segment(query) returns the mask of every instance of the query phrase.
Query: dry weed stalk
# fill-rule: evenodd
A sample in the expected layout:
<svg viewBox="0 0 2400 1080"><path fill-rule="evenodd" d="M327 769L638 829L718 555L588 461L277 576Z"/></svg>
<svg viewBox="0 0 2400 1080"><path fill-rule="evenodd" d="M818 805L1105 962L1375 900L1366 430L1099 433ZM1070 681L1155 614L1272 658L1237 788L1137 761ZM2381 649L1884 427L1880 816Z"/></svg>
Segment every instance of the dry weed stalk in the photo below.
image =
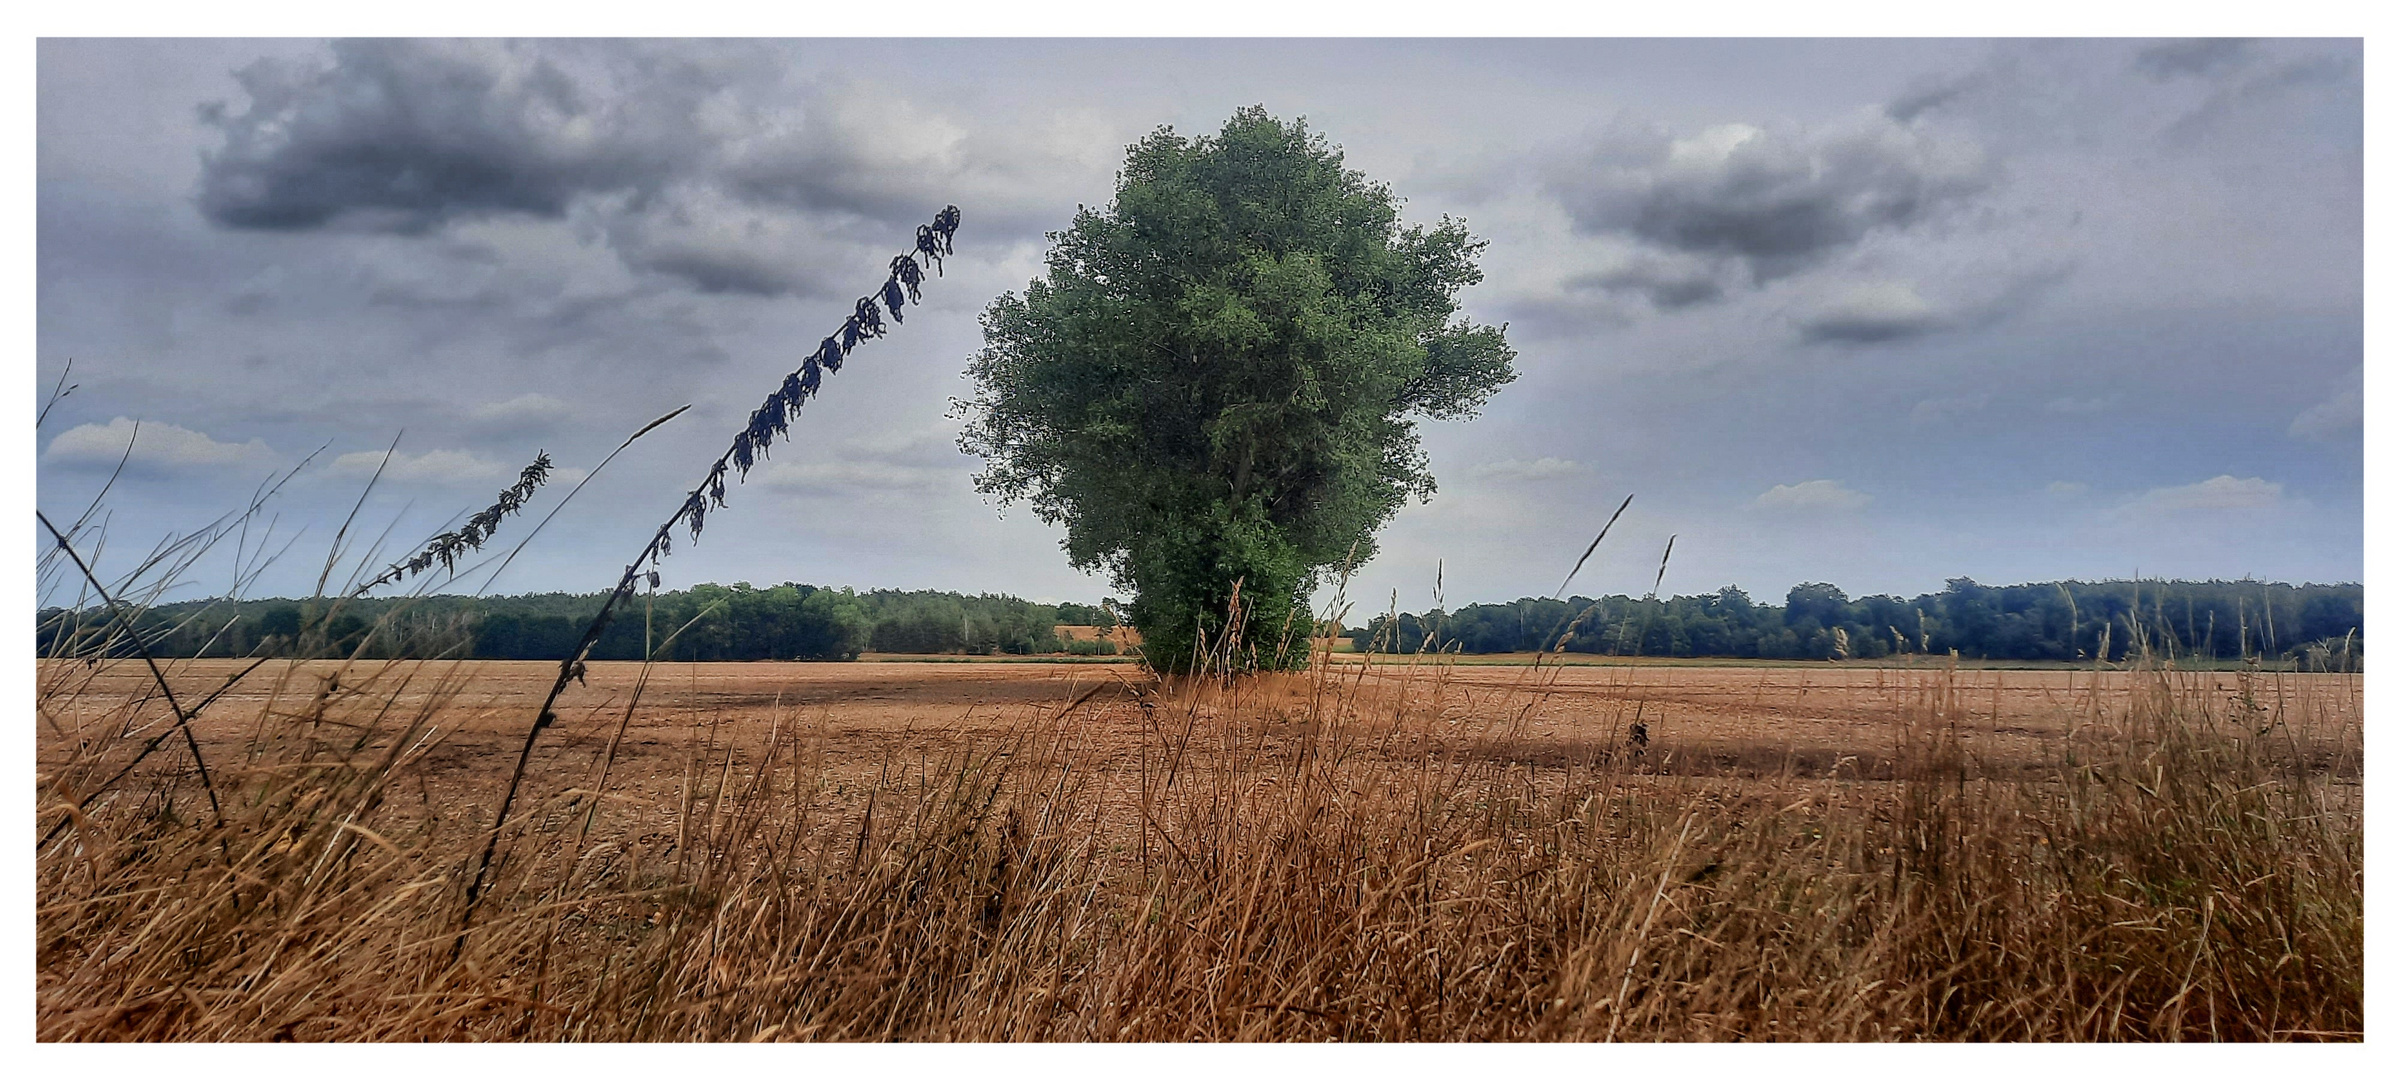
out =
<svg viewBox="0 0 2400 1080"><path fill-rule="evenodd" d="M877 291L857 300L852 314L808 356L752 414L747 424L626 568L568 656L562 659L553 685L528 726L519 755L488 838L467 888L458 949L463 948L464 932L483 895L502 831L516 802L530 756L542 732L557 720L554 708L570 682L582 679L587 659L623 602L629 601L643 576L656 588L660 563L671 550L671 536L678 524L687 527L695 541L702 533L708 508L726 506L726 477L730 469L744 476L788 428L808 399L819 391L823 375L839 371L845 358L864 340L885 335L881 312L887 307L895 323L902 321L905 303L921 301L922 259L940 272L941 259L952 252L953 237L962 220L957 206L947 206L917 231L914 253L903 253L890 260L886 281Z"/></svg>

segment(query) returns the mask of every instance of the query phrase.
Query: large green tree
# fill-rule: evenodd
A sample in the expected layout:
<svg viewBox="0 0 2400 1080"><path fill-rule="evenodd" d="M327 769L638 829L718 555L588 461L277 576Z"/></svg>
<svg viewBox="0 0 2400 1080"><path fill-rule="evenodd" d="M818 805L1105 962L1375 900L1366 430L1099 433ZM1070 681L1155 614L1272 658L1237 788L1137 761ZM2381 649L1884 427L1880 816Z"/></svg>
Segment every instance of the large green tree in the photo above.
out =
<svg viewBox="0 0 2400 1080"><path fill-rule="evenodd" d="M1403 226L1391 189L1343 166L1341 151L1307 129L1252 108L1236 113L1216 135L1188 139L1164 128L1131 147L1106 210L1080 209L1068 230L1051 234L1045 275L988 308L961 448L988 460L976 486L1004 503L1023 499L1043 521L1066 526L1065 550L1076 567L1105 570L1133 596L1129 611L1154 666L1177 671L1191 664L1197 634L1219 641L1238 586L1244 624L1240 666L1293 666L1305 661L1306 599L1327 569L1372 556L1375 533L1409 497L1428 498L1435 489L1414 421L1468 418L1515 373L1503 330L1459 317L1458 291L1481 280L1475 261L1483 246L1456 221Z"/></svg>

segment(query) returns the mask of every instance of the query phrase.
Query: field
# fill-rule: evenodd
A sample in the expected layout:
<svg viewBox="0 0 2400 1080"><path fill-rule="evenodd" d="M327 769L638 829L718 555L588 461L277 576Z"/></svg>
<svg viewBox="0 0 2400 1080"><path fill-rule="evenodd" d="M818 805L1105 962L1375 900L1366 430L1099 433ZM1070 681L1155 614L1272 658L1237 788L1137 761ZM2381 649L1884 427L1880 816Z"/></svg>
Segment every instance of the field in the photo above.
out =
<svg viewBox="0 0 2400 1080"><path fill-rule="evenodd" d="M1163 687L1131 665L1081 663L593 664L528 757L518 811L495 842L490 827L554 663L277 661L233 681L243 662L177 661L167 680L185 706L216 694L191 727L220 806L213 810L151 675L138 660L41 666L38 1026L42 1039L197 1038L1881 1039L2356 1038L2362 1025L2361 677L2255 670L1963 670L1930 659L1895 667L1326 663L1306 674ZM497 850L488 891L471 900L485 843Z"/></svg>
<svg viewBox="0 0 2400 1080"><path fill-rule="evenodd" d="M953 662L680 664L653 667L642 704L625 714L643 665L597 661L570 701L588 712L539 748L529 779L537 787L571 786L596 770L616 741L613 793L674 815L687 760L714 745L742 751L764 744L775 729L802 733L820 748L827 775L851 779L1000 743L1053 718L1074 702L1079 767L1108 778L1104 790L1132 783L1141 751L1155 740L1135 699L1149 678L1130 666L978 659ZM1556 669L1406 663L1332 674L1355 711L1407 714L1428 732L1477 742L1481 752L1538 776L1592 761L1625 743L1630 723L1646 727L1648 772L1762 779L1785 774L1844 781L1889 780L1894 770L1896 719L1909 710L1930 680L1926 669L1795 664L1768 666L1566 665ZM360 697L382 693L393 679L411 679L411 689L388 696L401 710L434 706L426 723L436 734L416 770L446 805L487 812L504 787L523 728L558 670L549 662L472 661L458 664L371 665L377 681L351 688ZM1959 704L1959 745L1989 775L2039 774L2077 721L2130 696L2139 676L2129 672L1962 670L1939 675ZM346 665L320 661L297 664L273 679L253 677L222 697L198 726L210 757L239 754L262 710L316 704L316 692ZM2342 708L2361 682L2357 676L2289 674L2252 680L2254 707L2288 714ZM138 699L151 682L140 664L118 664L95 674L79 704ZM246 665L239 660L182 661L177 678L204 695ZM1279 752L1296 726L1248 717L1257 748ZM2238 674L2193 675L2202 691L2231 701L2245 690ZM43 765L64 763L57 729L44 728ZM103 721L97 712L65 711L60 726L74 731ZM2329 762L2355 748L2327 740L2311 756ZM1503 717L1516 720L1500 738L1485 729ZM2355 783L2352 758L2340 780ZM2340 735L2333 723L2311 737Z"/></svg>

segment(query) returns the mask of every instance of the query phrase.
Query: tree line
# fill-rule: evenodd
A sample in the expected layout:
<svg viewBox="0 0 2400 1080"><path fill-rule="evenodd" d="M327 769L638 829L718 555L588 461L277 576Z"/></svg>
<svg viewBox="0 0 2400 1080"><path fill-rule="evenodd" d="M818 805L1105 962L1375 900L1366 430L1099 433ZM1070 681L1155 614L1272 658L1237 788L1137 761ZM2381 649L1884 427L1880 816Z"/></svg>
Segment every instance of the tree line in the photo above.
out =
<svg viewBox="0 0 2400 1080"><path fill-rule="evenodd" d="M2144 644L2157 651L2214 658L2266 655L2335 666L2363 655L2363 586L2225 581L2061 581L1990 587L1963 577L1950 579L1943 590L1906 599L1888 594L1852 598L1831 583L1794 585L1780 606L1756 602L1738 586L1666 599L1615 595L1468 605L1457 610L1382 615L1350 633L1360 651L1497 653L1551 650L1614 655L1812 659L1870 659L1909 653L1948 654L1989 660L2118 661Z"/></svg>
<svg viewBox="0 0 2400 1080"><path fill-rule="evenodd" d="M1621 595L1537 598L1380 616L1347 633L1358 651L1489 654L1549 650L1605 655L1793 659L1875 659L1904 653L2037 661L2121 660L2143 643L2158 651L2207 657L2273 656L2335 667L2363 656L2363 586L2232 581L2066 581L1988 587L1961 576L1940 591L1909 598L1881 594L1853 598L1831 583L1797 584L1779 605L1756 602L1739 587L1664 599ZM674 660L853 659L863 652L994 655L1103 651L1092 642L1062 642L1052 629L1059 625L1115 626L1108 605L1042 604L998 594L832 588L788 582L768 588L738 582L644 595L610 624L593 658ZM233 657L256 655L561 659L571 651L605 594L542 593L500 597L428 596L347 600L205 600L154 605L134 616L139 635L156 656ZM104 610L50 608L37 613L36 645L40 655L79 655L110 628Z"/></svg>
<svg viewBox="0 0 2400 1080"><path fill-rule="evenodd" d="M661 660L852 659L866 651L929 654L1032 654L1071 651L1054 633L1054 625L1116 625L1106 606L1036 603L1005 595L878 589L863 592L788 582L767 588L740 582L645 594L618 612L591 655L594 659L627 660L654 654ZM444 595L359 599L204 600L153 605L132 616L138 635L154 655L179 657L334 656L555 660L567 657L606 597L598 592L485 597ZM80 655L107 637L110 616L105 610L50 608L37 613L36 645L40 656Z"/></svg>

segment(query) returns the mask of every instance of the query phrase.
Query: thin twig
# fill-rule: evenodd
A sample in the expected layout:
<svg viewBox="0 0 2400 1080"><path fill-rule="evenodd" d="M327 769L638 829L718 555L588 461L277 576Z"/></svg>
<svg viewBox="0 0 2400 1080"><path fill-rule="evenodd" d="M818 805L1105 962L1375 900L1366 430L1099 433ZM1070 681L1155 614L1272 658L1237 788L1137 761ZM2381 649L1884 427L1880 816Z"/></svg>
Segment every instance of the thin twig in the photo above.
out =
<svg viewBox="0 0 2400 1080"><path fill-rule="evenodd" d="M69 358L46 402L37 416L36 426L37 430L44 423L52 408L78 388L80 384L70 384L66 381L72 370L73 359Z"/></svg>

